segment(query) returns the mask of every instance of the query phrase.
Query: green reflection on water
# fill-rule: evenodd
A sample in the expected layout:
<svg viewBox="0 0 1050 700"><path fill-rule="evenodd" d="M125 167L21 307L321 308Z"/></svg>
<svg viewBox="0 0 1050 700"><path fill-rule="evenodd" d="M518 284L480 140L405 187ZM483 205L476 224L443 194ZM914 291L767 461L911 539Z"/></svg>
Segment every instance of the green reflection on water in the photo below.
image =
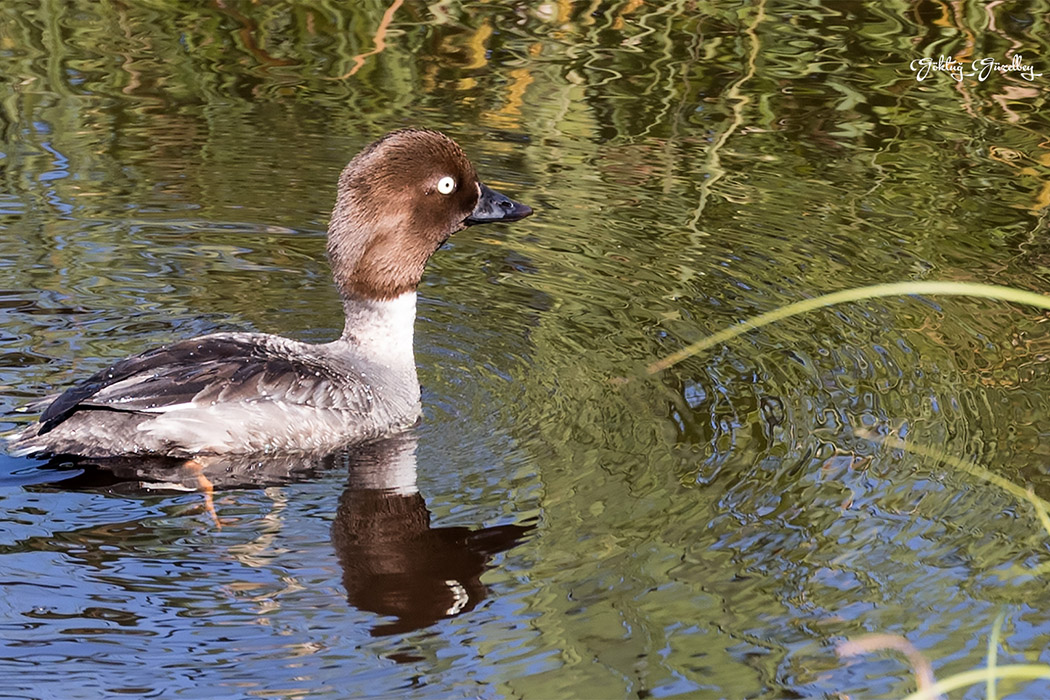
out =
<svg viewBox="0 0 1050 700"><path fill-rule="evenodd" d="M436 520L456 524L542 515L541 532L490 571L490 606L397 641L369 640L360 612L332 613L296 687L334 696L355 676L392 690L416 681L419 694L619 696L694 692L701 696L899 695L911 688L908 669L869 660L844 665L831 652L835 640L869 630L904 634L948 672L979 666L992 617L1007 604L1004 664L1049 645L1042 584L1002 576L1013 564L1039 565L1047 553L1036 522L980 483L905 453L879 449L852 433L855 426L892 431L984 464L1046 496L1048 339L1044 316L954 300L873 301L773 327L671 370L657 382L618 386L617 379L722 327L796 300L850 287L907 279L962 280L1046 291L1049 274L1046 82L1008 74L958 83L943 75L919 83L909 65L919 57L1004 58L1016 51L1041 69L1049 55L1046 4L772 3L404 3L379 37L387 4L102 2L6 3L0 28L3 140L0 222L8 253L0 262L5 333L0 339L8 408L150 344L222 328L254 328L325 341L342 326L323 257L323 233L338 171L358 148L387 129L413 124L442 128L464 144L488 182L538 208L526 226L458 235L435 259L422 288L417 354L428 404L420 472ZM278 490L300 515L279 522L296 547L261 574L260 590L307 590L266 611L273 629L291 631L306 659L309 612L341 598L337 576L310 570L310 562L332 556L325 528L309 529L308 504L334 514L338 497L307 485ZM44 505L57 513L41 539L26 538L17 556L50 551L41 542L84 529L107 543L127 570L106 580L118 590L155 570L135 565L139 547L75 509L80 500L53 495ZM199 521L184 515L156 558L179 563L200 547L199 564L230 584L223 545L200 546ZM204 678L282 688L268 651L200 669ZM57 557L53 576L70 579L74 608L94 611L86 567ZM181 626L171 604L159 618L189 638L217 633L224 618ZM148 626L144 599L129 597L116 612ZM273 506L254 493L240 498L256 522ZM127 682L157 683L150 665L131 663ZM89 661L69 660L69 673L105 678ZM175 597L182 577L160 573L157 584ZM198 664L186 644L177 660Z"/></svg>

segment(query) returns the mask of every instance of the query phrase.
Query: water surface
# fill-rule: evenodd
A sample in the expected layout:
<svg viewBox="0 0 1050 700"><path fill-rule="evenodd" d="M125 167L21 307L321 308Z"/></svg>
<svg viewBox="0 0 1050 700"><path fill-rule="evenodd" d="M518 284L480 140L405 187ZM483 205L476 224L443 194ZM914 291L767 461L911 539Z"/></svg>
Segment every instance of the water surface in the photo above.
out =
<svg viewBox="0 0 1050 700"><path fill-rule="evenodd" d="M175 339L220 330L260 330L320 342L338 335L343 319L324 259L324 234L339 171L357 150L389 129L415 125L442 129L464 145L488 183L538 209L525 223L463 231L434 257L421 289L416 348L426 417L407 443L287 468L280 478L228 485L216 495L217 530L197 493L74 480L29 461L0 456L0 696L22 698L191 697L900 697L916 687L907 662L890 652L839 660L835 644L870 633L902 635L930 659L938 678L983 666L996 617L1002 615L998 664L1050 662L1046 577L1030 574L1050 553L1032 506L949 462L884 445L871 436L903 437L1050 497L1047 316L1029 307L957 297L884 298L811 313L755 331L645 379L639 369L705 335L789 302L851 287L902 280L966 280L1046 292L1048 285L1047 4L851 3L521 3L357 4L227 2L201 8L162 3L6 3L0 28L0 177L0 401L6 430L30 418L14 409L128 354ZM1016 53L1045 75L917 79L912 60L942 56L1008 61ZM375 478L389 463L416 474L418 497L392 497ZM1001 682L1001 698L1049 695L1050 682Z"/></svg>

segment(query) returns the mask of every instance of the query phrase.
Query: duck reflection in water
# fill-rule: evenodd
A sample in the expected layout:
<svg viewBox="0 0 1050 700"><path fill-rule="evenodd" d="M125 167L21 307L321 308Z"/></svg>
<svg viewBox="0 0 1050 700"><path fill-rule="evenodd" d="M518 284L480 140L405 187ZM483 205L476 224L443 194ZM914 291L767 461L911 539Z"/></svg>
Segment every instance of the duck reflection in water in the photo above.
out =
<svg viewBox="0 0 1050 700"><path fill-rule="evenodd" d="M356 607L396 619L373 627L373 636L401 633L431 625L438 620L472 610L485 598L488 591L480 579L492 557L517 545L536 524L505 525L472 529L465 527L431 527L429 509L416 487L416 438L412 431L356 449L349 456L349 475L332 528L332 539L343 570L343 580L349 602Z"/></svg>
<svg viewBox="0 0 1050 700"><path fill-rule="evenodd" d="M387 438L312 458L286 455L266 458L230 455L203 461L201 474L188 476L179 459L118 459L83 461L53 460L49 467L63 470L76 469L76 474L55 484L63 488L99 489L140 492L144 488L194 488L200 476L208 479L217 489L254 488L291 483L343 468L348 475L330 531L349 605L386 617L371 628L373 637L409 632L474 609L489 593L481 579L492 557L517 545L536 527L535 521L473 529L461 526L431 527L431 514L417 486L417 434L414 429Z"/></svg>

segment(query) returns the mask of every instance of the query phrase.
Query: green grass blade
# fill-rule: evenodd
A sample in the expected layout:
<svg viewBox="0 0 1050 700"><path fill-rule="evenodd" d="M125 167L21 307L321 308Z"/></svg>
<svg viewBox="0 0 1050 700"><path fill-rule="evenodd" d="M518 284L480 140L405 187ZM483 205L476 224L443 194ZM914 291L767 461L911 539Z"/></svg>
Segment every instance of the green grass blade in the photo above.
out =
<svg viewBox="0 0 1050 700"><path fill-rule="evenodd" d="M956 674L936 682L933 686L906 696L903 700L932 700L938 696L953 690L977 684L985 680L988 674L988 669L976 669ZM997 667L994 672L997 679L1008 678L1026 680L1046 679L1050 680L1050 665L1040 664L1016 664Z"/></svg>
<svg viewBox="0 0 1050 700"><path fill-rule="evenodd" d="M997 655L1000 639L1001 629L1005 619L1005 613L1001 611L996 618L989 638L987 660L986 677L986 700L997 700L996 682L997 678L995 673L997 662Z"/></svg>
<svg viewBox="0 0 1050 700"><path fill-rule="evenodd" d="M691 356L750 331L789 317L837 304L891 296L924 295L968 296L1005 301L1050 310L1050 296L1003 286L973 283L942 281L918 281L882 284L845 290L793 303L748 319L700 340L662 359L648 365L647 374L656 374Z"/></svg>

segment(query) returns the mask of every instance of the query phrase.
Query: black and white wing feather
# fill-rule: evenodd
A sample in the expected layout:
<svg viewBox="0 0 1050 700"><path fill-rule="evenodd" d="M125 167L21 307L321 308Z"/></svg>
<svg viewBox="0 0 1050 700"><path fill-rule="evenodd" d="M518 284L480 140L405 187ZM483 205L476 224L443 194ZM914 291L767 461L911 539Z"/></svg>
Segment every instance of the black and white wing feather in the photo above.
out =
<svg viewBox="0 0 1050 700"><path fill-rule="evenodd" d="M196 405L202 407L225 403L272 401L324 409L366 413L372 409L371 392L363 377L347 364L334 368L330 359L289 352L284 347L292 342L279 337L242 334L217 334L174 343L122 360L90 377L57 397L41 415L39 434L47 433L79 410L102 409L119 411L159 413L180 406Z"/></svg>
<svg viewBox="0 0 1050 700"><path fill-rule="evenodd" d="M59 395L44 410L39 420L9 438L13 455L70 454L97 457L113 454L163 454L189 456L197 454L266 451L312 451L332 449L348 442L369 439L412 424L418 417L418 383L403 398L377 398L373 386L384 382L383 369L350 352L345 344L309 345L271 335L231 333L210 335L174 343L119 361Z"/></svg>

